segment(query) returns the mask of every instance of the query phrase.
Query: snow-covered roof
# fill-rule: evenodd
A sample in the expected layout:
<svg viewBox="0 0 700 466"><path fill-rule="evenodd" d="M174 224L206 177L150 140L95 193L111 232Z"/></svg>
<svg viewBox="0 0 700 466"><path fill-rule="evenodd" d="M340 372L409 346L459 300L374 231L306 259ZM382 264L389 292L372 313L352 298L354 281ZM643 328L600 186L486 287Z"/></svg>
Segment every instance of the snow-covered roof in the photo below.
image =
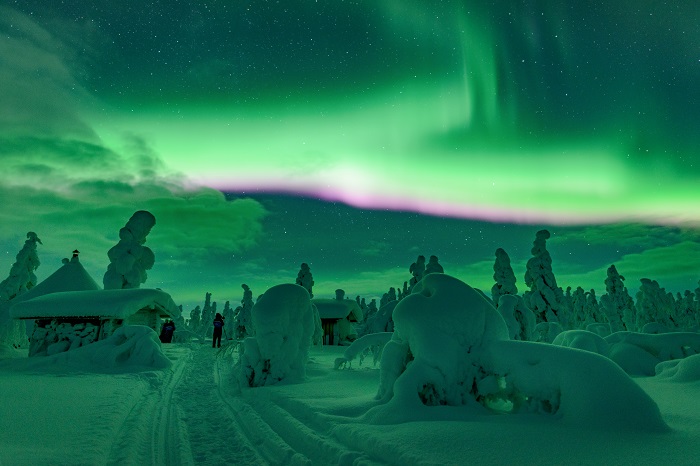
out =
<svg viewBox="0 0 700 466"><path fill-rule="evenodd" d="M61 292L77 291L100 290L99 286L83 267L76 255L71 260L67 261L56 271L40 283L25 293L13 299L11 303L15 304L32 299L43 295Z"/></svg>
<svg viewBox="0 0 700 466"><path fill-rule="evenodd" d="M14 304L10 307L10 314L13 318L22 319L52 318L61 317L95 317L124 319L145 308L155 309L164 317L176 317L179 313L179 309L175 304L169 294L157 289L117 289L111 290L73 291L48 294Z"/></svg>
<svg viewBox="0 0 700 466"><path fill-rule="evenodd" d="M312 302L317 308L321 319L342 319L347 317L351 321L362 321L363 313L356 301L347 299L340 300L336 299L313 299Z"/></svg>

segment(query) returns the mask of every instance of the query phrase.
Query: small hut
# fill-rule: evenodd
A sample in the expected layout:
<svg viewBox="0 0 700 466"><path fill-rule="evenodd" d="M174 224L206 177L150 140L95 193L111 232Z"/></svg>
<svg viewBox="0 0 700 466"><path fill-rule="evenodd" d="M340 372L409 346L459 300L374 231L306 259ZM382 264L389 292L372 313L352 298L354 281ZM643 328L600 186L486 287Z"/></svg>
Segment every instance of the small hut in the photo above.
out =
<svg viewBox="0 0 700 466"><path fill-rule="evenodd" d="M49 355L75 348L106 338L123 325L143 325L159 331L160 320L175 318L180 312L168 293L156 289L138 289L101 290L58 292L44 295L12 305L10 312L14 319L33 320L36 324L30 340L29 355Z"/></svg>
<svg viewBox="0 0 700 466"><path fill-rule="evenodd" d="M324 345L337 345L348 344L357 338L357 333L352 323L354 323L362 321L363 314L361 309L355 300L343 299L313 299L312 302L318 310L322 325L323 331L323 341Z"/></svg>
<svg viewBox="0 0 700 466"><path fill-rule="evenodd" d="M82 266L78 257L79 252L75 250L71 259L64 259L62 267L27 292L10 301L10 317L34 323L33 329L29 330L30 336L29 356L48 355L79 347L110 336L121 325L145 325L159 332L160 319L172 319L179 315L179 309L168 294L160 290L150 289L102 290Z"/></svg>

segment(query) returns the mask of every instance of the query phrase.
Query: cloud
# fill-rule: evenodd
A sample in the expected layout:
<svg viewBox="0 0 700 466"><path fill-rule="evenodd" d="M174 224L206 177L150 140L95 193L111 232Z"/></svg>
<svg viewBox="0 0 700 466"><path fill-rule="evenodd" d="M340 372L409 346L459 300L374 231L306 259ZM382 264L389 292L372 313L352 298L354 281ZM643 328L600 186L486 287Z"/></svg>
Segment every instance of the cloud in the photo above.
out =
<svg viewBox="0 0 700 466"><path fill-rule="evenodd" d="M632 245L639 248L647 248L687 241L700 241L700 231L696 229L664 226L637 224L610 224L585 227L580 229L562 230L552 237L551 242L564 243L575 241L588 244L601 245L611 245L628 247Z"/></svg>

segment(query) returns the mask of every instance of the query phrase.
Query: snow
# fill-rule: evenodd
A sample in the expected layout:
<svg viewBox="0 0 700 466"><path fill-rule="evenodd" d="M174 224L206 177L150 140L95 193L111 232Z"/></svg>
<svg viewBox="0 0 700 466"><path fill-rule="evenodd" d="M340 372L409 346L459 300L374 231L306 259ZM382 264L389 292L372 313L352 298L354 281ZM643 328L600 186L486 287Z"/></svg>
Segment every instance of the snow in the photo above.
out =
<svg viewBox="0 0 700 466"><path fill-rule="evenodd" d="M363 314L361 308L355 300L344 299L340 300L336 299L322 299L314 298L312 302L318 310L321 319L343 319L347 317L352 321L360 322L363 318Z"/></svg>
<svg viewBox="0 0 700 466"><path fill-rule="evenodd" d="M172 362L170 369L112 373L97 370L93 365L82 369L59 362L41 368L28 366L29 359L16 357L0 360L0 393L4 393L0 409L0 463L5 464L229 464L248 465L271 464L574 464L585 465L608 464L694 464L700 452L700 384L653 377L631 380L657 403L671 431L660 433L567 423L558 418L533 415L475 415L472 411L450 406L427 407L416 420L389 426L368 423L362 416L379 402L374 399L381 369L366 366L334 371L334 362L347 348L331 347L311 348L306 377L301 383L239 389L232 381L232 362L225 350L217 351L208 345L174 344L163 346L163 352Z"/></svg>
<svg viewBox="0 0 700 466"><path fill-rule="evenodd" d="M60 292L48 294L12 305L10 312L13 317L19 319L65 317L107 317L119 319L125 319L143 308L160 308L170 317L176 317L180 311L173 301L169 294L157 289L115 289L113 290L79 291Z"/></svg>
<svg viewBox="0 0 700 466"><path fill-rule="evenodd" d="M447 274L427 274L393 310L395 332L367 335L347 347L311 347L313 310L308 292L298 285L279 285L268 290L255 305L252 316L257 335L243 341L244 353L232 342L218 350L198 343L161 344L155 332L146 327L123 326L107 339L52 356L29 358L21 351L5 349L0 355L0 464L337 464L341 465L404 464L695 464L700 451L700 362L698 333L647 335L622 331L605 337L586 331L559 332L553 344L511 340L504 318L481 293ZM654 374L632 379L615 361L615 348L626 354L624 362L644 365L655 359ZM266 371L270 383L240 384L242 365ZM368 353L381 356L381 364L350 364Z"/></svg>
<svg viewBox="0 0 700 466"><path fill-rule="evenodd" d="M239 368L239 383L255 386L274 384L284 380L294 381L303 379L309 350L312 344L315 327L314 313L308 291L302 286L294 284L281 284L268 289L256 302L252 311L252 320L255 336L246 338L243 342L243 352Z"/></svg>

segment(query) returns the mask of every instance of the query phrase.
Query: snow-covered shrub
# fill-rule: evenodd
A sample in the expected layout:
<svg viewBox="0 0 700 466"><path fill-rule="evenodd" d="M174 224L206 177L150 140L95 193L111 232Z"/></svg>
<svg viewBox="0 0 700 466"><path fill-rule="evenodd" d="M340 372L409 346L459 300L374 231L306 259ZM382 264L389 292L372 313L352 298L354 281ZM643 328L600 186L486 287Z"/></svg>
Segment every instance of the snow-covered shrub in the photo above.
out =
<svg viewBox="0 0 700 466"><path fill-rule="evenodd" d="M504 249L498 248L495 252L496 259L493 267L494 273L493 278L495 282L491 289L492 298L495 303L500 306L500 297L504 295L517 295L516 277L511 266L510 258Z"/></svg>
<svg viewBox="0 0 700 466"><path fill-rule="evenodd" d="M498 311L504 320L508 328L510 339L515 340L531 341L533 339L535 327L535 316L527 307L521 297L513 294L504 294L500 296Z"/></svg>
<svg viewBox="0 0 700 466"><path fill-rule="evenodd" d="M371 354L373 359L373 363L375 366L380 359L385 346L391 339L394 333L388 332L376 333L366 335L354 341L351 345L347 347L342 357L335 360L335 369L345 368L349 368L353 360L359 356L359 365L361 365L366 357Z"/></svg>
<svg viewBox="0 0 700 466"><path fill-rule="evenodd" d="M257 301L252 310L252 322L255 329L255 336L246 338L243 342L238 371L238 377L241 384L253 387L274 384L282 380L299 381L305 377L305 367L314 331L314 315L308 291L299 285L291 284L281 284L268 289Z"/></svg>
<svg viewBox="0 0 700 466"><path fill-rule="evenodd" d="M120 241L108 251L110 263L103 279L104 289L121 289L138 288L147 280L147 273L154 265L155 257L151 249L142 245L146 242L146 238L156 221L155 217L150 212L144 211L136 211L123 228L119 232Z"/></svg>

